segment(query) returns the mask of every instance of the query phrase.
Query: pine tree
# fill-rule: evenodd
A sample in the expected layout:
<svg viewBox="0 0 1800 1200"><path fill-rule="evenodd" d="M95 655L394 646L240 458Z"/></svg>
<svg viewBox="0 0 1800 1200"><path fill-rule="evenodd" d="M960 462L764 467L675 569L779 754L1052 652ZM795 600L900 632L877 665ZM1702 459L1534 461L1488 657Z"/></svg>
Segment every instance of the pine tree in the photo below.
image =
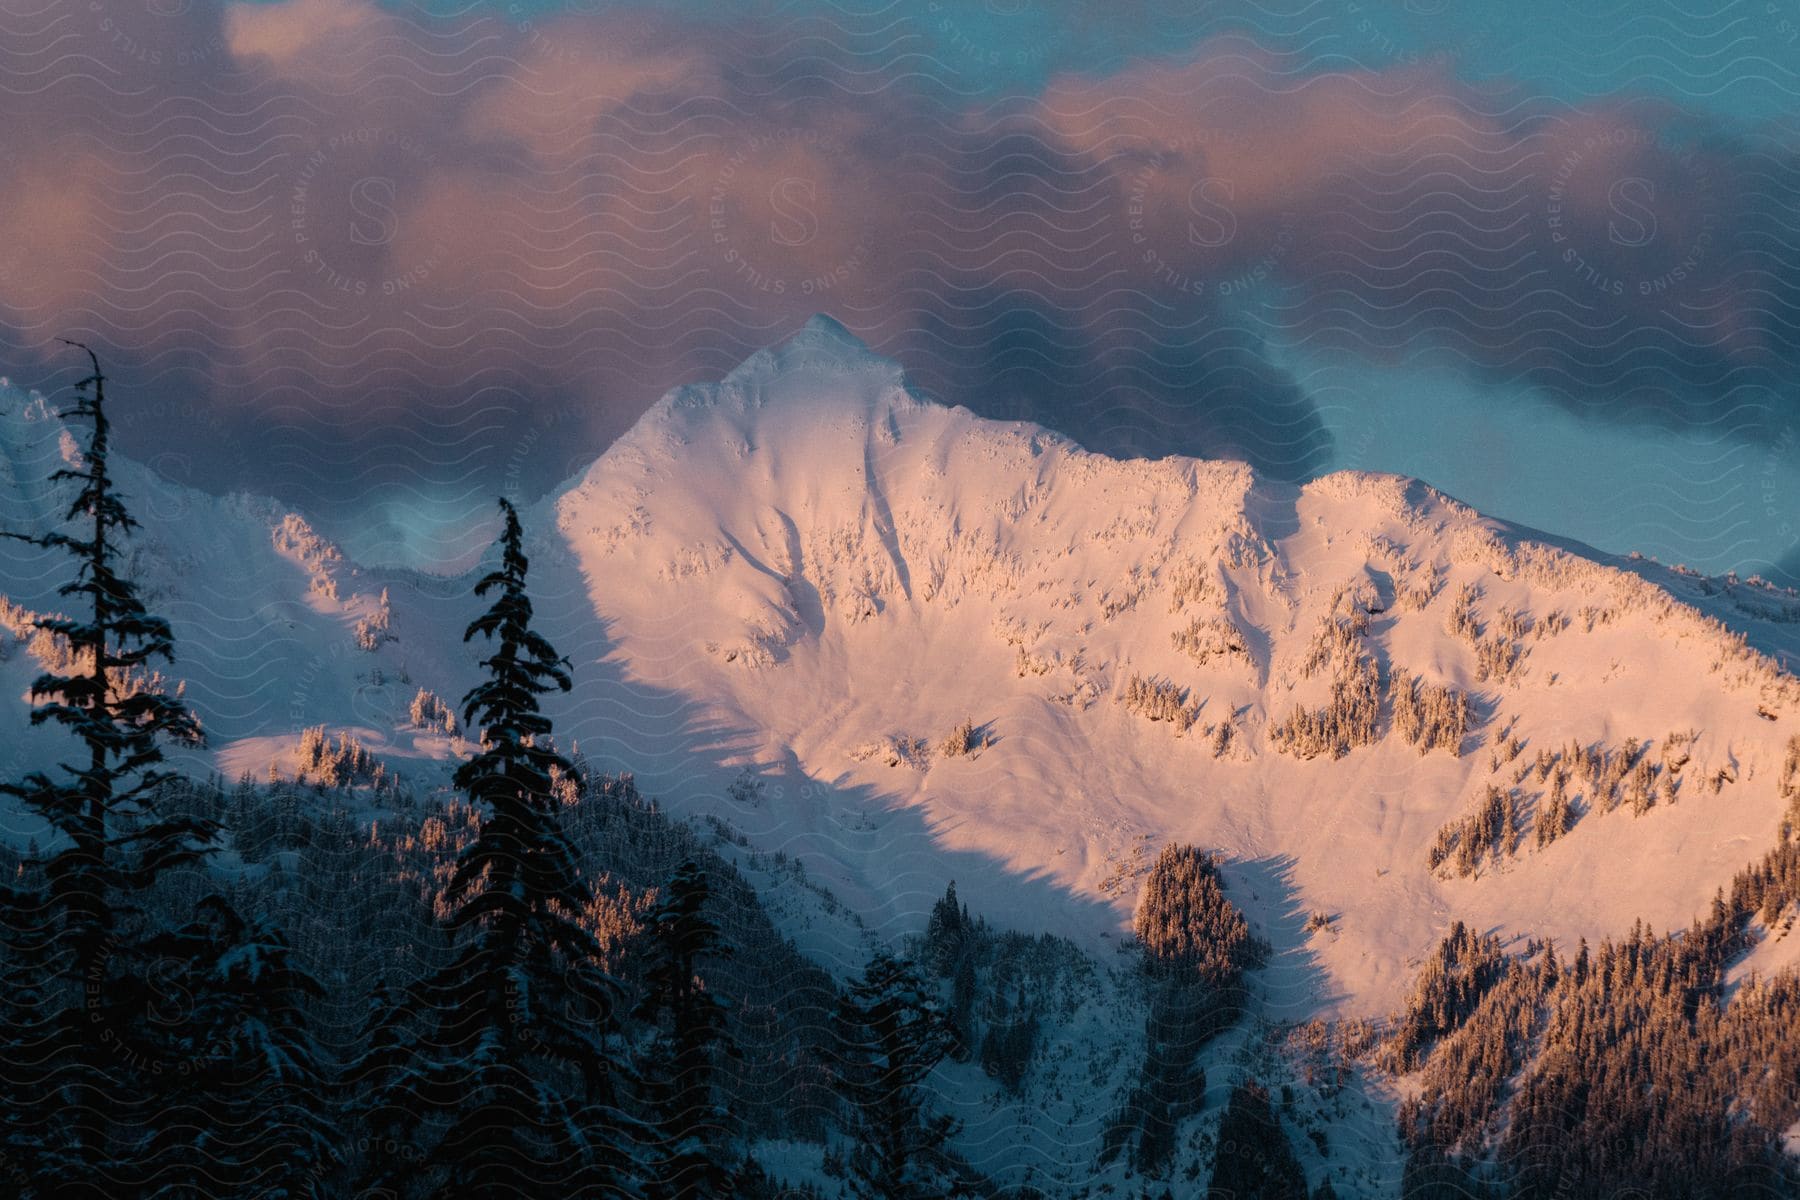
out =
<svg viewBox="0 0 1800 1200"><path fill-rule="evenodd" d="M932 972L941 977L950 977L954 971L961 953L965 930L954 882L950 881L944 896L934 903L925 932L926 961Z"/></svg>
<svg viewBox="0 0 1800 1200"><path fill-rule="evenodd" d="M144 1146L137 1193L146 1196L325 1195L337 1139L324 1113L325 1071L304 1015L308 1002L325 994L318 983L293 964L286 938L260 920L245 922L222 897L203 899L192 922L148 939L148 948L172 968L161 983L165 998L174 997L173 1011L150 1011L141 1041L160 1050L161 1061L181 1063L157 1091L158 1117Z"/></svg>
<svg viewBox="0 0 1800 1200"><path fill-rule="evenodd" d="M404 1145L410 1148L412 1117L407 1107L414 1069L421 1055L405 998L383 980L370 996L359 1040L362 1050L342 1076L346 1124L356 1135L355 1145L368 1148L362 1161L354 1164L364 1195L399 1195L403 1181L414 1168L398 1151Z"/></svg>
<svg viewBox="0 0 1800 1200"><path fill-rule="evenodd" d="M957 1127L953 1118L927 1115L919 1085L947 1054L951 1036L915 965L880 952L841 1001L839 1019L841 1046L839 1057L840 1084L851 1103L859 1142L850 1164L855 1193L866 1200L917 1200L962 1194L962 1184L944 1161L943 1148Z"/></svg>
<svg viewBox="0 0 1800 1200"><path fill-rule="evenodd" d="M724 1149L730 1114L714 1100L713 1085L719 1055L737 1056L729 1037L727 1002L706 986L699 973L701 959L722 960L733 953L716 923L705 911L712 892L705 871L690 857L676 871L645 925L650 959L643 978L648 992L635 1015L653 1021L666 1016L667 1024L653 1043L645 1076L653 1117L656 1153L650 1195L658 1200L730 1194L735 1172Z"/></svg>
<svg viewBox="0 0 1800 1200"><path fill-rule="evenodd" d="M1225 896L1215 858L1191 845L1171 844L1164 847L1146 879L1134 921L1135 932L1146 953L1146 963L1155 973L1191 975L1210 987L1229 992L1235 990L1244 970L1260 964L1268 949L1251 932L1241 912Z"/></svg>
<svg viewBox="0 0 1800 1200"><path fill-rule="evenodd" d="M1153 985L1145 1032L1145 1058L1138 1083L1127 1102L1127 1110L1139 1130L1133 1160L1137 1170L1149 1175L1161 1175L1172 1156L1179 1124L1203 1105L1206 1088L1205 1072L1196 1060L1201 1049L1235 1016L1235 1007L1223 1001L1208 984L1174 974L1160 979Z"/></svg>
<svg viewBox="0 0 1800 1200"><path fill-rule="evenodd" d="M1568 831L1571 813L1567 790L1568 773L1559 767L1555 771L1551 781L1551 790L1543 803L1536 820L1536 840L1538 846L1543 847L1555 841Z"/></svg>
<svg viewBox="0 0 1800 1200"><path fill-rule="evenodd" d="M965 1062L971 1057L975 1043L974 1016L973 1010L978 986L974 952L966 943L958 959L952 981L949 1023L952 1036L951 1055L957 1062Z"/></svg>
<svg viewBox="0 0 1800 1200"><path fill-rule="evenodd" d="M302 1014L317 986L289 966L285 940L261 923L245 923L222 895L205 896L186 925L172 931L161 924L169 890L158 886L171 869L195 865L212 852L225 799L218 785L185 786L162 766L164 743L199 744L201 726L178 697L165 694L150 664L174 657L170 626L145 608L131 579L119 569L120 540L137 527L113 485L103 372L90 350L91 374L78 383L78 404L61 416L89 424L89 436L77 461L50 478L78 485L66 518L82 530L20 539L73 557L77 575L60 593L85 604L84 616L43 618L37 626L65 644L71 673L47 672L33 683L33 723L60 723L84 745L86 764L66 767L61 783L39 772L1 790L23 799L58 835L47 858L34 852L34 886L3 894L7 981L22 1002L3 1063L12 1084L6 1140L45 1194L210 1194L273 1189L297 1195L313 1190L329 1139L318 1113L318 1065ZM274 1113L279 1133L247 1133Z"/></svg>
<svg viewBox="0 0 1800 1200"><path fill-rule="evenodd" d="M32 856L31 876L42 885L0 891L0 929L4 929L5 989L14 1002L0 1063L8 1083L0 1149L49 1196L104 1195L132 1157L130 1125L145 1112L147 1063L131 1045L137 1018L150 1002L141 937L141 897L164 870L198 861L214 831L206 821L156 819L152 797L169 776L161 768L164 743L193 744L202 740L199 723L178 698L165 695L149 675L151 663L174 658L169 623L147 611L132 581L120 571L120 540L137 527L116 490L109 466L110 436L103 372L88 347L70 342L88 354L93 371L77 383L77 403L58 416L89 426L78 462L52 473L50 483L76 485L65 517L79 532L5 536L70 556L77 573L59 592L82 608L80 617L41 617L34 624L64 645L71 669L42 673L31 685L32 725L59 724L82 744L82 759L62 766L62 780L39 771L0 786L51 827L48 852Z"/></svg>
<svg viewBox="0 0 1800 1200"><path fill-rule="evenodd" d="M996 996L991 1013L992 1019L982 1040L980 1058L981 1066L986 1073L997 1078L1008 1091L1017 1094L1035 1049L1038 1026L1038 1017L1027 1002L1022 983L1015 1002L1009 1011L1003 994Z"/></svg>
<svg viewBox="0 0 1800 1200"><path fill-rule="evenodd" d="M1304 1174L1269 1102L1268 1092L1254 1080L1234 1087L1220 1123L1218 1138L1219 1151L1208 1191L1209 1200L1242 1200L1251 1196L1264 1200L1308 1200Z"/></svg>
<svg viewBox="0 0 1800 1200"><path fill-rule="evenodd" d="M539 709L539 696L572 687L568 664L533 627L522 532L515 509L501 499L500 564L476 584L475 595L495 594L489 609L469 625L464 641L486 636L493 646L482 664L488 675L463 697L463 721L480 732L481 751L457 770L453 782L484 815L476 838L462 851L443 897L453 959L418 986L412 1000L428 1017L421 1058L408 1083L423 1111L443 1117L448 1127L426 1150L425 1191L436 1196L514 1196L522 1179L563 1195L610 1188L623 1195L635 1170L628 1119L621 1110L621 1066L612 1041L620 1029L619 986L603 969L601 947L577 919L590 897L553 799L553 778L573 768L551 745L552 723Z"/></svg>

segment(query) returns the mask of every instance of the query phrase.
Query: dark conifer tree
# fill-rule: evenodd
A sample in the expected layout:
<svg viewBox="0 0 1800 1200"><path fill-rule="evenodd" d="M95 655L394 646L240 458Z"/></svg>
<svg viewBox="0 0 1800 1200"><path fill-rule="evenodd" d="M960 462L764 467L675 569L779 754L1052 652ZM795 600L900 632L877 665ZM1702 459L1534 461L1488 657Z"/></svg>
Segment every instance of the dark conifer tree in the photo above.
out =
<svg viewBox="0 0 1800 1200"><path fill-rule="evenodd" d="M1268 1091L1253 1081L1235 1086L1222 1117L1217 1140L1218 1150L1208 1194L1209 1200L1308 1200L1304 1174L1269 1102Z"/></svg>
<svg viewBox="0 0 1800 1200"><path fill-rule="evenodd" d="M978 985L973 947L966 941L958 958L952 980L949 1020L952 1035L951 1056L958 1062L968 1061L973 1053L976 1042L974 1026L974 1006Z"/></svg>
<svg viewBox="0 0 1800 1200"><path fill-rule="evenodd" d="M948 1053L952 1035L913 963L880 953L845 995L840 1006L840 1081L854 1112L858 1143L850 1168L857 1196L870 1200L919 1200L961 1194L964 1185L946 1161L942 1151L957 1127L952 1118L927 1114L919 1085Z"/></svg>
<svg viewBox="0 0 1800 1200"><path fill-rule="evenodd" d="M414 1152L410 1089L421 1054L407 1001L385 981L377 985L368 1002L366 1018L359 1037L361 1052L343 1074L341 1095L348 1128L355 1133L355 1144L363 1150L360 1160L351 1164L364 1192L371 1195L401 1195L403 1182L414 1172L407 1152Z"/></svg>
<svg viewBox="0 0 1800 1200"><path fill-rule="evenodd" d="M713 1084L720 1055L736 1056L729 1036L728 1005L700 976L701 960L721 961L733 952L706 909L712 892L705 870L691 857L676 870L645 926L649 958L644 975L646 994L635 1015L647 1020L665 1022L651 1046L644 1075L654 1129L654 1154L649 1194L657 1200L730 1195L736 1171L725 1150L730 1115L715 1101Z"/></svg>
<svg viewBox="0 0 1800 1200"><path fill-rule="evenodd" d="M1146 1174L1158 1174L1168 1166L1180 1122L1197 1110L1204 1093L1204 1074L1195 1060L1206 1044L1236 1020L1244 1002L1244 971L1261 963L1269 948L1252 933L1243 914L1226 896L1215 857L1192 845L1172 844L1163 848L1145 881L1134 924L1152 982L1141 1080L1108 1136L1108 1152L1115 1152L1135 1129L1138 1134L1133 1163Z"/></svg>
<svg viewBox="0 0 1800 1200"><path fill-rule="evenodd" d="M420 1059L408 1084L427 1119L416 1135L430 1140L420 1184L429 1195L515 1197L523 1179L554 1194L633 1194L634 1139L620 1106L619 986L604 970L597 940L578 921L590 897L558 814L552 786L573 767L551 744L552 724L539 708L540 695L572 687L568 663L533 629L522 530L513 506L501 499L500 563L476 584L476 596L494 595L489 609L469 625L464 639L489 638L486 677L463 697L463 722L480 735L481 751L457 770L453 781L484 815L476 838L462 851L443 898L453 959L417 986L413 1001L427 1016Z"/></svg>
<svg viewBox="0 0 1800 1200"><path fill-rule="evenodd" d="M981 1066L987 1074L997 1077L1008 1091L1018 1093L1035 1048L1038 1026L1037 1016L1028 1003L1021 983L1016 1001L1009 1010L1003 994L996 996L990 1011L991 1019L981 1042L980 1057Z"/></svg>
<svg viewBox="0 0 1800 1200"><path fill-rule="evenodd" d="M934 904L928 920L925 935L925 959L931 971L941 977L951 977L961 957L965 938L965 911L959 907L954 881L948 884L945 895Z"/></svg>
<svg viewBox="0 0 1800 1200"><path fill-rule="evenodd" d="M181 702L150 685L150 664L174 657L169 623L149 612L120 566L120 540L137 527L117 491L109 468L110 430L102 371L94 354L83 345L93 370L77 384L77 403L58 416L89 427L78 461L50 475L51 483L76 485L64 518L76 531L5 536L69 555L76 577L60 589L79 615L43 617L35 625L62 642L73 665L67 673L45 672L32 683L32 724L59 724L79 741L82 753L56 779L40 771L0 787L49 825L47 849L34 855L29 874L38 885L0 891L0 929L4 930L5 988L14 1004L0 1059L8 1086L1 1150L47 1195L90 1196L114 1191L135 1153L131 1128L149 1109L149 1064L133 1042L138 1019L150 1002L140 916L142 896L162 871L199 860L214 830L203 821L157 819L151 800L168 776L161 768L165 743L199 743L201 726Z"/></svg>
<svg viewBox="0 0 1800 1200"><path fill-rule="evenodd" d="M245 922L224 899L213 895L200 903L195 919L182 928L153 935L146 945L168 969L157 974L161 1001L146 1014L139 1040L173 1065L156 1091L157 1112L144 1146L136 1193L145 1196L318 1196L328 1194L337 1139L327 1114L325 1072L304 1015L308 1002L323 995L322 987L293 963L286 938L260 921Z"/></svg>

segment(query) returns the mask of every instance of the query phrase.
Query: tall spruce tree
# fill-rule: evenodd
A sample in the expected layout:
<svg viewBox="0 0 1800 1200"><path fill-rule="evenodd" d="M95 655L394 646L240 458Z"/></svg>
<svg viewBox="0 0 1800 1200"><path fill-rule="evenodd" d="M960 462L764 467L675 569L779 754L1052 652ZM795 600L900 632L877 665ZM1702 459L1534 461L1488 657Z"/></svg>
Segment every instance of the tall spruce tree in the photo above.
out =
<svg viewBox="0 0 1800 1200"><path fill-rule="evenodd" d="M926 926L924 959L932 972L941 977L953 976L963 952L966 932L954 884L952 880L947 886L945 895L934 904Z"/></svg>
<svg viewBox="0 0 1800 1200"><path fill-rule="evenodd" d="M428 1146L418 1185L430 1196L516 1196L523 1182L559 1195L634 1195L635 1133L621 1109L621 1051L611 1043L619 1030L619 986L603 969L601 948L578 919L590 898L557 811L552 784L572 767L551 745L552 723L540 710L539 696L572 687L568 664L533 627L522 532L516 511L503 498L499 565L476 584L476 596L494 595L489 609L469 625L464 641L487 637L492 647L481 663L488 676L463 697L463 721L480 732L481 751L458 769L453 780L483 815L478 835L461 853L443 897L452 959L413 989L412 1001L425 1015L418 1059L407 1083L419 1121L413 1133Z"/></svg>
<svg viewBox="0 0 1800 1200"><path fill-rule="evenodd" d="M730 1114L715 1100L713 1084L720 1056L737 1054L729 1038L728 1005L699 975L701 960L720 961L733 953L707 909L712 892L705 870L690 857L672 875L661 899L646 921L648 961L644 974L645 995L636 1015L664 1024L652 1044L644 1074L654 1128L654 1154L650 1195L658 1200L729 1195L735 1190L736 1165L726 1151Z"/></svg>
<svg viewBox="0 0 1800 1200"><path fill-rule="evenodd" d="M28 873L36 886L9 886L0 896L5 988L14 1003L0 1058L7 1085L0 1148L46 1196L114 1195L142 1148L140 1123L155 1112L152 1062L138 1043L142 1016L154 1000L147 969L143 898L158 875L202 856L214 830L202 820L158 820L152 798L169 776L161 767L165 743L199 743L201 726L180 700L155 687L150 664L174 658L171 627L145 607L132 580L122 572L120 540L137 527L116 489L109 467L110 433L104 374L88 347L69 342L86 353L93 370L76 384L77 402L58 417L88 426L77 460L50 475L51 485L76 485L64 518L76 531L4 535L72 558L76 576L59 590L80 615L40 617L35 624L64 645L71 668L41 674L31 686L32 725L57 724L75 736L82 754L60 766L61 779L40 771L0 787L44 821L51 831Z"/></svg>
<svg viewBox="0 0 1800 1200"><path fill-rule="evenodd" d="M880 952L843 998L840 1008L840 1083L854 1113L858 1145L851 1159L851 1173L857 1195L865 1200L917 1200L964 1194L967 1188L942 1152L957 1126L952 1117L928 1115L919 1086L949 1051L952 1034L913 963Z"/></svg>

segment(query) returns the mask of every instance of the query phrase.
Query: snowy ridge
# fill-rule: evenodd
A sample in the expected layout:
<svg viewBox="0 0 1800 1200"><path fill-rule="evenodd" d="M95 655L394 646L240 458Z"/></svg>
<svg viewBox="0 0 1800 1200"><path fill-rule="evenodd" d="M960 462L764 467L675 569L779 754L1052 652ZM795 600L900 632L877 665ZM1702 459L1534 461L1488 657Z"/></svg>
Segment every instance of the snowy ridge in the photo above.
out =
<svg viewBox="0 0 1800 1200"><path fill-rule="evenodd" d="M210 738L212 764L234 774L241 765L263 774L270 760L297 745L300 731L313 724L359 729L386 749L424 753L396 730L412 694L384 678L401 672L404 657L358 652L358 627L381 622L381 593L389 578L361 570L303 519L266 498L244 495L215 497L170 482L117 454L112 464L130 511L142 526L127 542L132 570L149 604L170 619L176 637L177 663L165 672L183 682ZM11 541L0 543L0 593L19 610L0 643L0 680L13 700L0 713L5 749L0 758L10 770L47 764L61 747L54 731L27 729L25 691L43 663L27 651L32 615L60 610L57 588L68 578L60 557ZM46 480L74 451L75 442L43 398L0 386L0 528L23 533L44 533L62 518L64 499ZM23 837L32 831L8 821L7 833ZM408 628L408 617L389 614L388 623ZM122 388L117 408L131 404Z"/></svg>

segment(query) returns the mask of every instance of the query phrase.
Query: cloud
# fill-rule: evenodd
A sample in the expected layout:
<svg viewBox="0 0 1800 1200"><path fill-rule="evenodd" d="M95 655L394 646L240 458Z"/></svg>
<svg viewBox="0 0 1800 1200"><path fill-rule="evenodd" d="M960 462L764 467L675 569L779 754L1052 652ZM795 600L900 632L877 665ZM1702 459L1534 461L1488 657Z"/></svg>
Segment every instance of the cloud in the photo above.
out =
<svg viewBox="0 0 1800 1200"><path fill-rule="evenodd" d="M1785 554L1766 575L1771 582L1779 586L1800 588L1800 545L1788 550Z"/></svg>
<svg viewBox="0 0 1800 1200"><path fill-rule="evenodd" d="M102 274L104 243L95 233L103 224L105 197L122 184L108 159L90 154L53 154L39 147L33 152L13 155L0 182L0 243L6 246L4 262L8 286L0 290L0 311L12 322L27 323L79 303Z"/></svg>
<svg viewBox="0 0 1800 1200"><path fill-rule="evenodd" d="M1740 435L1767 425L1745 421L1744 387L1772 387L1796 365L1793 284L1775 266L1792 258L1796 172L1791 151L1757 150L1719 125L1656 100L1611 101L1573 110L1495 88L1474 89L1428 69L1299 77L1279 60L1249 52L1136 70L1100 83L1060 83L1046 94L1047 119L1062 137L1111 167L1117 186L1145 203L1144 235L1177 272L1231 271L1236 254L1280 226L1293 236L1269 272L1284 284L1289 336L1366 356L1414 356L1430 350L1507 390L1526 384L1588 414L1635 423L1719 424Z"/></svg>
<svg viewBox="0 0 1800 1200"><path fill-rule="evenodd" d="M143 392L201 398L267 453L213 464L221 484L272 486L320 511L419 494L478 497L499 471L535 490L619 433L668 385L713 375L823 309L905 363L920 388L984 413L1041 420L1107 452L1237 454L1276 474L1301 478L1329 462L1329 436L1304 388L1271 363L1268 342L1398 363L1428 359L1513 391L1544 392L1599 420L1701 424L1746 437L1793 404L1778 385L1796 364L1792 156L1779 141L1749 142L1715 123L1647 99L1554 105L1498 84L1468 86L1436 66L1336 72L1236 35L1192 46L1184 56L1050 78L1035 94L999 100L949 88L927 59L824 25L774 40L730 19L620 9L547 17L507 10L407 19L356 0L282 0L131 27L155 62L95 33L71 47L28 31L0 71L19 116L0 137L0 347L14 376L51 375L55 335L96 337ZM1002 44L998 22L934 32L938 53ZM70 68L28 86L4 73L61 53Z"/></svg>
<svg viewBox="0 0 1800 1200"><path fill-rule="evenodd" d="M226 47L230 55L241 62L259 61L282 74L301 73L327 66L331 54L365 40L388 22L376 7L364 0L279 0L273 3L231 3L224 7L223 26Z"/></svg>
<svg viewBox="0 0 1800 1200"><path fill-rule="evenodd" d="M463 132L472 139L500 138L516 141L547 167L563 166L577 154L602 117L646 98L719 95L723 87L715 60L665 22L647 18L627 24L566 18L532 25L531 35L516 49L512 67L482 88L463 114Z"/></svg>

